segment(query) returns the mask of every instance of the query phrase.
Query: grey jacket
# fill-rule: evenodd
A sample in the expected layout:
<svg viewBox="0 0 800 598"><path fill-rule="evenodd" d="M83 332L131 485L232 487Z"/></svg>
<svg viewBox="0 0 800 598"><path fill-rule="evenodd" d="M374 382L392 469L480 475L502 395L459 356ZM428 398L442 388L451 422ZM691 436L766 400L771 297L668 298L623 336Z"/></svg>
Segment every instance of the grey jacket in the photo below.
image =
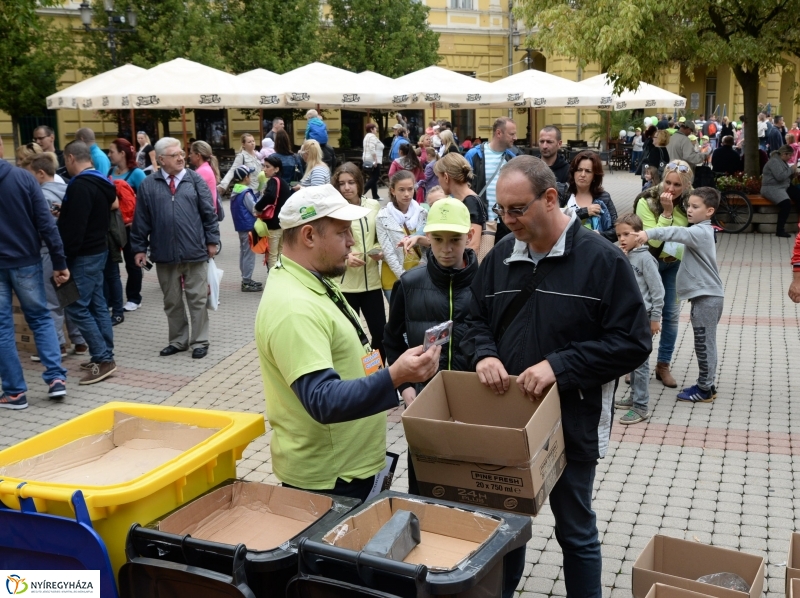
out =
<svg viewBox="0 0 800 598"><path fill-rule="evenodd" d="M762 174L762 180L761 195L773 203L778 203L790 199L787 190L791 181L792 174L792 170L791 166L778 156L773 156L767 162L764 167Z"/></svg>
<svg viewBox="0 0 800 598"><path fill-rule="evenodd" d="M61 206L68 184L55 181L42 183L41 186L42 193L51 211L54 206ZM41 251L41 255L49 254L49 250L45 242L42 240Z"/></svg>
<svg viewBox="0 0 800 598"><path fill-rule="evenodd" d="M137 192L137 204L130 236L133 253L143 253L150 247L150 259L156 263L202 262L208 260L207 245L219 243L219 228L210 190L201 176L187 169L173 197L162 169L143 180Z"/></svg>
<svg viewBox="0 0 800 598"><path fill-rule="evenodd" d="M714 232L709 219L688 227L678 227L656 228L646 231L649 239L681 243L685 245L685 250L678 273L676 286L679 299L688 300L702 296L715 296L724 297L723 287L716 261L716 250Z"/></svg>
<svg viewBox="0 0 800 598"><path fill-rule="evenodd" d="M628 252L627 256L632 268L647 311L651 322L660 322L664 305L665 291L658 267L658 262L645 245Z"/></svg>
<svg viewBox="0 0 800 598"><path fill-rule="evenodd" d="M685 161L691 166L692 170L699 164L703 162L703 156L694 146L687 136L678 131L671 136L667 146L667 150L669 155L670 160L681 160Z"/></svg>

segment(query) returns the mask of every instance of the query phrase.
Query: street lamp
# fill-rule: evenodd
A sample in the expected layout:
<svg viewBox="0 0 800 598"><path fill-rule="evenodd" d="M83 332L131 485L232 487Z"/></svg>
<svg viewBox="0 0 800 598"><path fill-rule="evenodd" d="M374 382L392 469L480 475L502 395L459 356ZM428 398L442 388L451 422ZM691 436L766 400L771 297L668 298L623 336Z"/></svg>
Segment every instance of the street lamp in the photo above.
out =
<svg viewBox="0 0 800 598"><path fill-rule="evenodd" d="M87 32L99 31L107 33L108 39L108 46L111 52L112 64L115 68L117 65L117 59L116 50L117 46L116 35L120 33L135 33L137 24L137 15L132 9L128 9L124 15L114 15L114 0L103 0L104 10L106 12L108 25L105 27L91 27L92 22L93 12L88 0L84 0L79 6L80 18L83 25L83 29ZM126 23L130 26L126 28L118 26Z"/></svg>

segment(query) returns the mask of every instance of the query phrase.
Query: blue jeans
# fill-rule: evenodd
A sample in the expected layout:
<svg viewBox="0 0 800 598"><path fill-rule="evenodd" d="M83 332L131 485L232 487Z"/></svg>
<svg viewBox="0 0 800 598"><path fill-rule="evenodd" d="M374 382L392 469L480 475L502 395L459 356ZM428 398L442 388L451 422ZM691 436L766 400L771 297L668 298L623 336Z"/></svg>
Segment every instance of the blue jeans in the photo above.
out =
<svg viewBox="0 0 800 598"><path fill-rule="evenodd" d="M659 271L665 291L664 306L662 313L662 327L659 344L657 363L670 363L672 358L678 333L679 315L680 306L677 300L676 281L680 261L669 263L659 261Z"/></svg>
<svg viewBox="0 0 800 598"><path fill-rule="evenodd" d="M584 462L568 460L564 471L550 494L549 501L555 520L555 534L563 554L563 564L567 598L601 598L601 573L602 569L601 546L599 541L595 514L591 507L592 493L597 461Z"/></svg>
<svg viewBox="0 0 800 598"><path fill-rule="evenodd" d="M43 379L47 384L57 379L66 380L67 371L62 367L60 348L53 320L47 307L42 265L40 260L34 265L18 268L0 269L0 356L0 377L5 394L14 395L28 391L15 343L12 303L12 290L17 296L27 323L33 332L38 354L45 369Z"/></svg>
<svg viewBox="0 0 800 598"><path fill-rule="evenodd" d="M66 313L76 324L89 347L92 362L98 363L113 361L113 331L106 301L103 294L104 272L107 256L107 250L102 253L89 256L80 256L68 261L68 267L78 287L80 299L65 308Z"/></svg>
<svg viewBox="0 0 800 598"><path fill-rule="evenodd" d="M645 362L633 371L630 375L631 392L633 404L633 408L642 415L648 414L649 394L649 380L650 376L649 363L649 357Z"/></svg>
<svg viewBox="0 0 800 598"><path fill-rule="evenodd" d="M124 316L123 305L123 294L119 268L119 264L112 259L110 251L108 253L103 274L104 281L103 292L107 305L112 311L112 316Z"/></svg>

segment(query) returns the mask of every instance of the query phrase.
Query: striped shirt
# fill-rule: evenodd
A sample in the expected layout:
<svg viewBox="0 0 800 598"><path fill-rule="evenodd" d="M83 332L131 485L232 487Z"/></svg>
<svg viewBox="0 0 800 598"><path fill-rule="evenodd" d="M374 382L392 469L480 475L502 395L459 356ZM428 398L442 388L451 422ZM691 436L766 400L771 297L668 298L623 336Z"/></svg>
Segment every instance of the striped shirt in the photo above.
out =
<svg viewBox="0 0 800 598"><path fill-rule="evenodd" d="M505 151L497 152L493 151L489 145L485 143L484 148L484 174L488 184L486 188L486 198L488 202L489 210L489 216L490 220L495 220L496 216L492 210L496 202L496 187L499 174L499 168L501 160L503 160Z"/></svg>

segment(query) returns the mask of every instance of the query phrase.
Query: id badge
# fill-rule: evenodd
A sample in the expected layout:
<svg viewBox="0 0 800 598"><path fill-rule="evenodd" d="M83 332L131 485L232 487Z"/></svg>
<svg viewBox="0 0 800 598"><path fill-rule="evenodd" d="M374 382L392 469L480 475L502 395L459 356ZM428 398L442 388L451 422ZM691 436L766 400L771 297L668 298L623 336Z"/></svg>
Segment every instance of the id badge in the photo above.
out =
<svg viewBox="0 0 800 598"><path fill-rule="evenodd" d="M367 376L374 374L383 369L383 364L379 350L374 350L361 358L363 367L366 375Z"/></svg>

